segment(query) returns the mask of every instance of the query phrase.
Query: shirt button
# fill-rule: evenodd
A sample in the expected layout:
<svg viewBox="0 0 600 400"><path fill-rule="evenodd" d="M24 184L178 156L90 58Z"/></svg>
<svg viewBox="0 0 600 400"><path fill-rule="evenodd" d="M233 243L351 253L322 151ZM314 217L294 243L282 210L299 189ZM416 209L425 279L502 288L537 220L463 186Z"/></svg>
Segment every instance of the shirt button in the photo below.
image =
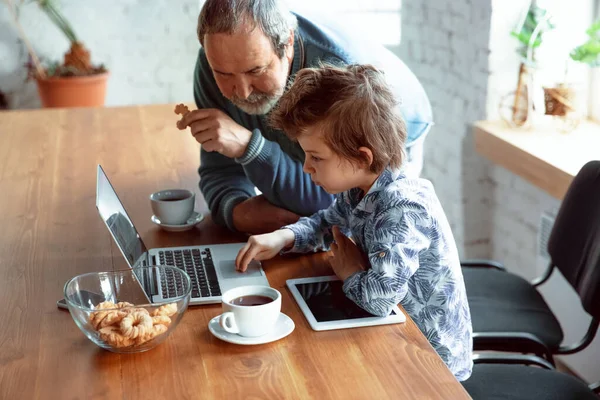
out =
<svg viewBox="0 0 600 400"><path fill-rule="evenodd" d="M380 254L379 252L379 256L380 258L385 257L385 252L381 252Z"/></svg>

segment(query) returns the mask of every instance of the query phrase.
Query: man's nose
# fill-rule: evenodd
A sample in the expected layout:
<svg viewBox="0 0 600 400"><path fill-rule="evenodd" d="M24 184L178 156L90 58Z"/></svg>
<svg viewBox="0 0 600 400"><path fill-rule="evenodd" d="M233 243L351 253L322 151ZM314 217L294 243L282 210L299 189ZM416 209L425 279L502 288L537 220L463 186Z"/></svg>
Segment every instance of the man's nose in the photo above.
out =
<svg viewBox="0 0 600 400"><path fill-rule="evenodd" d="M235 84L234 91L235 95L239 98L243 99L247 99L252 92L252 86L248 80L242 77L237 80Z"/></svg>

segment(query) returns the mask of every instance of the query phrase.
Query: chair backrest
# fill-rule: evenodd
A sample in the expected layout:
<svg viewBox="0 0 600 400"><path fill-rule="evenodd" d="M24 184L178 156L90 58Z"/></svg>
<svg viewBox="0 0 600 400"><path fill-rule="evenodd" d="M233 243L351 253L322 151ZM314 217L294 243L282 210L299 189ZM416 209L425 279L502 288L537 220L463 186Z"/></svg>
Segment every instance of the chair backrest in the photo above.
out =
<svg viewBox="0 0 600 400"><path fill-rule="evenodd" d="M552 262L576 291L580 298L584 309L595 318L600 318L600 161L592 161L584 165L572 182L562 202L548 242L548 249Z"/></svg>

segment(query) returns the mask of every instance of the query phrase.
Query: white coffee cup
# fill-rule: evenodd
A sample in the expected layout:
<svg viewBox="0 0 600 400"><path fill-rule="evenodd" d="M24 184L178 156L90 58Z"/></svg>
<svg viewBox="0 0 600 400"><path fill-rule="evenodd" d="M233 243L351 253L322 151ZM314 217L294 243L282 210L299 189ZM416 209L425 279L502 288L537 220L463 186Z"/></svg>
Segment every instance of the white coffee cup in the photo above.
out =
<svg viewBox="0 0 600 400"><path fill-rule="evenodd" d="M279 317L281 308L281 296L280 292L273 288L266 286L255 285L253 286L243 286L231 289L226 292L222 295L222 305L223 313L220 317L219 322L221 326L225 331L247 337L255 337L264 335L268 333L274 328L275 324Z"/></svg>
<svg viewBox="0 0 600 400"><path fill-rule="evenodd" d="M193 213L195 202L195 194L189 190L183 189L169 189L156 192L151 194L150 198L152 210L155 216L159 219L162 224L171 225L184 225Z"/></svg>

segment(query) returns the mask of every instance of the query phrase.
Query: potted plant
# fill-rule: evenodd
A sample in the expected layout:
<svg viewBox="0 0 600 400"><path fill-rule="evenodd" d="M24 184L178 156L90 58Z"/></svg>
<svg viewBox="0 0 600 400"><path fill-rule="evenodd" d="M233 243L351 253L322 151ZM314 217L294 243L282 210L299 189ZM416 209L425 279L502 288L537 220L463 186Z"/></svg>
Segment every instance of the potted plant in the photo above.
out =
<svg viewBox="0 0 600 400"><path fill-rule="evenodd" d="M564 116L573 111L577 111L577 107L576 102L577 92L575 88L567 83L568 67L569 60L586 64L592 67L600 66L600 18L590 26L586 31L588 38L584 43L574 48L570 53L566 64L563 82L555 87L545 88L546 114L558 116Z"/></svg>
<svg viewBox="0 0 600 400"><path fill-rule="evenodd" d="M29 75L36 80L39 93L43 107L67 107L104 106L107 80L109 73L103 65L96 66L91 63L90 53L79 39L71 26L57 6L55 0L30 0L38 5L51 21L69 40L70 48L64 55L62 62L41 63L39 58L28 40L24 30L18 19L18 10L14 0L4 0L11 13L20 36L26 46L30 56Z"/></svg>

